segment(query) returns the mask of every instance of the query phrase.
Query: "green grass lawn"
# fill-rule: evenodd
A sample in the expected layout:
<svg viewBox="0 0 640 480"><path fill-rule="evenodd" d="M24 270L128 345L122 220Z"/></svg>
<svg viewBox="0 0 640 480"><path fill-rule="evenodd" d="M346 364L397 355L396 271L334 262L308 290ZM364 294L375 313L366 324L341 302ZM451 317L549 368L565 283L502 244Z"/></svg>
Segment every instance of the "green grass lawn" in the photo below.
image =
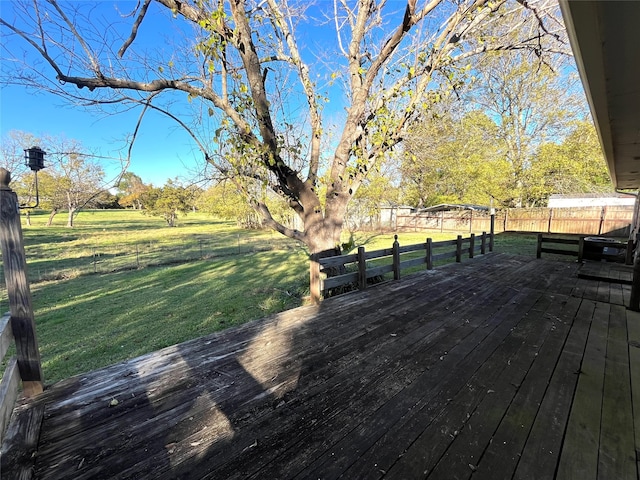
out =
<svg viewBox="0 0 640 480"><path fill-rule="evenodd" d="M46 215L32 215L32 227L23 226L38 336L46 384L254 319L301 305L308 294L308 256L306 250L294 242L268 230L244 230L229 222L222 222L200 214L191 214L182 218L177 228L166 227L161 219L144 216L134 211L88 211L79 213L73 230L62 226L44 227ZM496 250L535 255L535 235L496 235ZM93 273L94 251L107 252L126 252L114 256L127 259L122 268L106 268L103 272ZM357 233L354 238L368 250L392 247L393 234ZM430 236L434 241L455 238L457 233L399 233L400 245L420 243ZM138 267L131 259L146 254L141 247L150 243L155 250L154 258ZM6 290L0 291L0 309L7 310ZM68 271L65 275L42 275L43 271ZM188 245L193 246L191 254L184 256Z"/></svg>

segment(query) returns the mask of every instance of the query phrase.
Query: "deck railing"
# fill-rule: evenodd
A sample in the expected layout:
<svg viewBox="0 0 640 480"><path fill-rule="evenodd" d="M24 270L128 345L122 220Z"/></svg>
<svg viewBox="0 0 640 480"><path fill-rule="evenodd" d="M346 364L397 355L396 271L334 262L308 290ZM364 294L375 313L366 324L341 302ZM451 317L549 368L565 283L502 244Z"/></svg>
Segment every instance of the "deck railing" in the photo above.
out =
<svg viewBox="0 0 640 480"><path fill-rule="evenodd" d="M457 262L461 262L463 257L473 258L476 253L485 254L487 250L493 251L493 236L484 232L478 238L473 234L465 238L460 235L453 240L434 242L429 238L423 243L404 246L400 246L397 235L391 248L383 249L367 252L363 246L359 247L357 253L320 258L316 255L312 255L310 264L311 294L312 301L318 302L325 292L347 286L354 286L361 290L366 289L372 279L393 272L393 280L400 280L402 272L410 268L426 265L426 269L431 270L436 262L452 258ZM345 272L323 278L327 271Z"/></svg>
<svg viewBox="0 0 640 480"><path fill-rule="evenodd" d="M10 418L16 401L18 396L20 379L16 358L14 355L6 364L5 370L0 385L0 439L2 439ZM5 357L14 340L11 325L11 318L9 312L1 317L0 322L0 361L4 362Z"/></svg>
<svg viewBox="0 0 640 480"><path fill-rule="evenodd" d="M580 262L585 258L590 258L590 252L585 252L585 237L581 236L577 238L561 238L553 236L546 236L540 233L537 237L537 250L536 254L537 258L541 258L542 253L549 253L553 254L573 256L577 257L577 261ZM624 261L628 265L633 264L633 240L628 240L626 244L622 242L600 243L601 248L609 245L613 247L620 248L625 247ZM544 247L549 244L564 245L573 245L578 247L574 249L570 248ZM604 258L604 255L595 256L599 258Z"/></svg>
<svg viewBox="0 0 640 480"><path fill-rule="evenodd" d="M40 357L36 335L31 293L26 272L26 261L17 195L9 188L10 172L0 167L0 241L10 312L2 317L0 324L0 357L3 358L14 339L16 348L16 355L9 360L0 385L0 437L3 435L17 397L19 387L21 382L24 396L29 397L37 395L43 391L43 381Z"/></svg>
<svg viewBox="0 0 640 480"><path fill-rule="evenodd" d="M553 254L574 256L577 257L578 261L582 261L584 250L584 237L574 238L569 238L547 237L540 233L537 237L537 250L536 254L537 258L541 258L542 253L549 253ZM544 244L569 245L576 245L576 249L567 248L545 247Z"/></svg>

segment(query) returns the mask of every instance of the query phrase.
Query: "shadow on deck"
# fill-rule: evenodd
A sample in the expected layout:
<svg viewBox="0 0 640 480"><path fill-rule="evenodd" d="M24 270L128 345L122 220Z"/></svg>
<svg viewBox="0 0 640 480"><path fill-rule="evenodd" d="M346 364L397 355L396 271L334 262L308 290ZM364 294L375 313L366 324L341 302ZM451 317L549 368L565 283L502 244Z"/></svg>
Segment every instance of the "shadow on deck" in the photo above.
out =
<svg viewBox="0 0 640 480"><path fill-rule="evenodd" d="M456 479L637 478L636 449L640 427L631 412L640 407L640 315L626 310L630 286L578 277L579 264L493 254L323 302L319 307L303 307L57 383L34 402L16 408L10 446L2 450L2 478L19 478L20 471L39 479L145 479L335 478ZM25 425L41 423L40 434L27 435Z"/></svg>

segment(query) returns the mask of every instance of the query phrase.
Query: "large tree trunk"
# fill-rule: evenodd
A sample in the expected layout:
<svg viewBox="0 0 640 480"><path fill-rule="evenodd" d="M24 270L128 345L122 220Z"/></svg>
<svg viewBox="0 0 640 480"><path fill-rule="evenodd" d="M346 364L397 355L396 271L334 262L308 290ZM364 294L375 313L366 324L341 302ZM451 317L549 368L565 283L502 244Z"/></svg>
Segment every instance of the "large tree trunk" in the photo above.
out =
<svg viewBox="0 0 640 480"><path fill-rule="evenodd" d="M73 225L74 215L76 209L72 207L70 207L68 213L67 223L67 227L72 228L73 228L74 224Z"/></svg>
<svg viewBox="0 0 640 480"><path fill-rule="evenodd" d="M165 215L165 219L169 227L175 227L177 216L177 214L173 213Z"/></svg>
<svg viewBox="0 0 640 480"><path fill-rule="evenodd" d="M52 209L47 222L46 225L48 227L52 225L53 220L55 216L58 212L58 208L56 207L55 207Z"/></svg>
<svg viewBox="0 0 640 480"><path fill-rule="evenodd" d="M343 217L335 217L337 218L326 217L321 221L305 227L305 242L310 252L310 278L311 300L315 303L319 302L322 295L319 289L320 283L320 271L319 260L325 258L341 254L341 237ZM344 273L344 266L324 269L321 271L328 277L332 277ZM324 296L328 297L343 292L342 291L325 291Z"/></svg>
<svg viewBox="0 0 640 480"><path fill-rule="evenodd" d="M324 218L321 214L315 215L306 215L304 223L304 241L308 248L311 254L316 254L321 257L339 255L341 251L341 237L346 209L346 202L340 202L334 201L332 205L327 205L325 211Z"/></svg>

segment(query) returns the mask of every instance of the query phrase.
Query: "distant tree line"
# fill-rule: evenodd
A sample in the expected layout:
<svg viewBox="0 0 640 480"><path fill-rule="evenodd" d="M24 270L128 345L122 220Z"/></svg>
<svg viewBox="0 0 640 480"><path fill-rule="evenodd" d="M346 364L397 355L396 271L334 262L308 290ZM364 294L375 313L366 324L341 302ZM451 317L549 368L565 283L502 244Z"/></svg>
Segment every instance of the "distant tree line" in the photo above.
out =
<svg viewBox="0 0 640 480"><path fill-rule="evenodd" d="M386 158L378 171L371 173L355 197L372 211L384 202L422 207L443 203L468 203L510 208L544 206L551 194L603 193L613 190L595 128L587 112L582 90L576 78L566 71L566 62L555 65L528 63L526 56L514 54L508 57L487 54L481 66L469 72L470 78L449 95L440 97L409 131L398 154Z"/></svg>
<svg viewBox="0 0 640 480"><path fill-rule="evenodd" d="M262 227L261 219L248 204L239 189L232 182L222 181L214 182L207 189L195 184L188 184L177 179L169 180L163 187L155 187L149 184L145 184L139 176L131 172L126 172L119 183L117 194L119 206L123 208L130 208L138 210L145 214L164 218L168 226L175 226L179 215L185 215L191 211L197 211L204 212L225 220L235 220L239 225L249 228ZM290 215L286 205L274 195L269 194L269 190L265 189L262 193L264 202L268 204L279 220L287 223L286 215Z"/></svg>
<svg viewBox="0 0 640 480"><path fill-rule="evenodd" d="M101 162L78 141L63 137L43 136L39 137L27 132L11 131L4 136L0 149L0 165L12 173L12 189L18 193L21 203L25 206L35 205L37 198L39 208L49 210L50 214L47 225L51 225L55 216L61 211L67 212L67 226L73 227L75 217L82 208L111 208L117 205L117 198L109 191L115 180L106 178ZM38 172L36 190L36 177L25 165L25 149L38 146L46 152L45 169ZM29 209L24 209L29 222Z"/></svg>

